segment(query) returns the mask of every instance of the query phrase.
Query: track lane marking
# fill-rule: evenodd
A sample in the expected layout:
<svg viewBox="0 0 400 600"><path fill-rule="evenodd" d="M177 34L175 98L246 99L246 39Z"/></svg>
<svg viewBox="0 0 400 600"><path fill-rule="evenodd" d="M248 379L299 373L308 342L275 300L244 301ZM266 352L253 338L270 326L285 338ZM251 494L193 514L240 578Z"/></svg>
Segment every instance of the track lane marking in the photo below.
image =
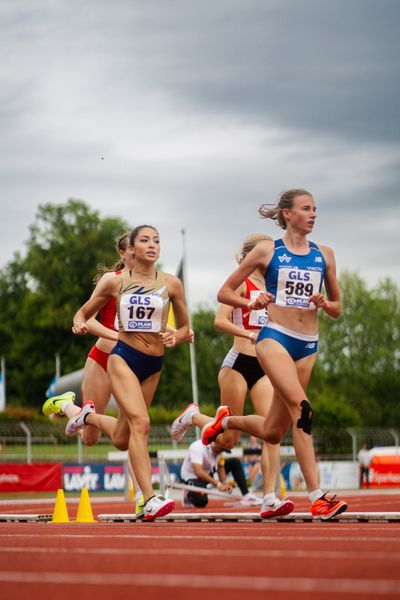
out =
<svg viewBox="0 0 400 600"><path fill-rule="evenodd" d="M398 595L400 591L400 581L381 579L320 579L291 577L283 577L213 576L199 575L150 573L144 574L122 573L86 573L36 572L18 571L8 572L2 571L0 575L0 582L23 585L32 584L55 584L77 586L81 588L89 586L106 586L115 587L130 586L148 588L174 588L234 590L265 591L288 591L316 593L342 593L347 595L352 594Z"/></svg>
<svg viewBox="0 0 400 600"><path fill-rule="evenodd" d="M391 544L396 543L400 548L400 538L396 537L360 536L327 536L326 532L320 536L299 536L294 534L282 536L270 535L265 535L261 531L259 536L250 536L246 535L245 540L256 541L288 541L292 543L295 541L300 541L327 542L331 541L354 542L363 542ZM230 536L201 534L195 535L171 535L167 533L164 535L157 534L159 540L214 540L227 542L231 540L243 542L243 535L228 535ZM54 535L40 533L40 539L57 539L61 538L72 539L91 539L100 537L100 530L91 534L64 534L54 531ZM154 540L154 534L112 534L106 535L105 536L103 531L101 536L102 540L109 538L114 540L119 539L147 539ZM2 534L0 529L0 538L37 538L39 534L9 533Z"/></svg>
<svg viewBox="0 0 400 600"><path fill-rule="evenodd" d="M244 552L246 557L257 558L309 558L325 560L329 558L335 560L340 559L347 560L356 559L387 560L389 559L394 561L400 559L400 552L383 552L374 550L370 551L363 550L359 551L341 551L323 550L319 551L297 550L268 550L262 549L258 550L228 549L206 549L196 549L196 556L215 557L216 552L220 556L243 558ZM72 548L57 548L57 554L81 554L86 556L91 554L96 555L119 555L123 554L126 558L127 547L115 548L116 547L97 548ZM154 556L163 555L188 556L188 549L178 548L166 548L164 547L159 549L155 548L129 548L129 554L133 554L143 556L150 555ZM16 547L10 546L0 548L0 553L37 553L48 554L50 549L36 546Z"/></svg>

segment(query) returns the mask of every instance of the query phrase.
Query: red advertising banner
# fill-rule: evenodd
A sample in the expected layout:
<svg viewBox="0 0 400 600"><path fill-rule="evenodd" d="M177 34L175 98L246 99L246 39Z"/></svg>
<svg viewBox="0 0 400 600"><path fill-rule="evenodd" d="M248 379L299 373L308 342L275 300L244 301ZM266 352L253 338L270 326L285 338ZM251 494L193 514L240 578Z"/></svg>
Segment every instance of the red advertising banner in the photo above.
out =
<svg viewBox="0 0 400 600"><path fill-rule="evenodd" d="M55 491L63 487L62 480L62 463L43 463L25 464L0 463L0 492L23 492L46 491Z"/></svg>
<svg viewBox="0 0 400 600"><path fill-rule="evenodd" d="M391 487L400 486L400 456L392 455L381 455L374 457L371 463L369 475L369 483L370 487Z"/></svg>

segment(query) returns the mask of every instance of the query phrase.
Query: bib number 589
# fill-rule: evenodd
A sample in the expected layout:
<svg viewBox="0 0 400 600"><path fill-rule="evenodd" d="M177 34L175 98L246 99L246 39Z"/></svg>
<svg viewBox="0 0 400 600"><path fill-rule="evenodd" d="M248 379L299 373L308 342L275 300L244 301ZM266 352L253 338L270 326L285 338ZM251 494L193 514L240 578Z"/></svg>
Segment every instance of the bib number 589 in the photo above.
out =
<svg viewBox="0 0 400 600"><path fill-rule="evenodd" d="M285 291L287 295L305 296L309 297L313 295L313 283L305 283L300 281L296 282L292 281L287 281Z"/></svg>

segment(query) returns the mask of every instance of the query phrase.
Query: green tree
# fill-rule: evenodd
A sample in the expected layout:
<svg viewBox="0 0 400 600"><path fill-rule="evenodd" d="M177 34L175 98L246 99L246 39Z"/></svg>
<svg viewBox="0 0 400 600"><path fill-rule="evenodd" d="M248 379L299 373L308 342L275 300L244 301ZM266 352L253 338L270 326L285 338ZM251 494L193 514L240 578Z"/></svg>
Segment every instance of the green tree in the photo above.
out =
<svg viewBox="0 0 400 600"><path fill-rule="evenodd" d="M199 400L202 410L212 412L219 403L219 388L217 378L220 367L231 342L231 338L218 332L214 328L214 322L215 312L211 309L202 307L193 314L193 326L195 333L195 346L196 364L199 393ZM163 371L154 402L154 406L162 405L168 408L183 408L187 403L192 401L192 388L189 349L188 344L182 344L166 352Z"/></svg>
<svg viewBox="0 0 400 600"><path fill-rule="evenodd" d="M232 344L232 338L215 330L214 325L215 311L205 308L201 308L193 315L193 323L196 339L196 361L199 383L199 397L200 403L214 408L219 405L219 388L217 378L222 363L228 350Z"/></svg>
<svg viewBox="0 0 400 600"><path fill-rule="evenodd" d="M16 255L9 265L0 272L0 306L2 317L0 324L0 343L7 360L7 402L25 405L40 405L48 385L54 374L54 354L59 353L62 358L62 372L69 372L82 367L86 352L93 342L90 336L78 338L71 334L71 323L74 312L91 294L96 265L100 263L113 265L117 258L114 246L115 238L130 228L125 221L113 217L101 219L97 211L92 211L83 201L70 200L64 205L48 204L40 206L34 223L31 227L26 256Z"/></svg>
<svg viewBox="0 0 400 600"><path fill-rule="evenodd" d="M166 349L161 377L152 406L170 408L182 406L182 408L192 401L192 395L190 366L189 349L187 344L181 344L172 349Z"/></svg>
<svg viewBox="0 0 400 600"><path fill-rule="evenodd" d="M7 361L7 399L10 404L40 407L46 389L54 373L54 354L59 353L62 358L62 372L67 373L82 367L88 350L94 342L92 336L76 337L71 334L71 322L74 312L89 296L93 288L92 280L98 263L112 265L116 260L114 239L129 228L125 221L114 217L102 218L82 201L70 200L63 205L46 204L40 207L31 231L25 257L18 253L0 273L0 348ZM321 314L320 331L320 354L309 389L318 427L371 426L400 427L400 404L397 399L400 386L400 300L398 287L389 279L370 290L363 280L355 273L343 273L340 278L342 294L342 316L336 321ZM224 357L233 339L214 330L214 310L200 306L193 316L200 405L207 412L212 412L219 402L218 373ZM166 352L164 369L154 403L160 410L184 407L192 398L189 345L183 344Z"/></svg>
<svg viewBox="0 0 400 600"><path fill-rule="evenodd" d="M391 280L385 280L373 289L369 289L361 278L353 273L344 272L340 278L342 297L342 316L335 321L323 315L321 319L320 336L320 353L312 384L313 393L317 396L322 393L330 399L334 407L337 398L345 398L348 404L361 419L363 425L390 426L398 427L400 423L400 406L398 400L398 392L400 384L400 303L399 290Z"/></svg>

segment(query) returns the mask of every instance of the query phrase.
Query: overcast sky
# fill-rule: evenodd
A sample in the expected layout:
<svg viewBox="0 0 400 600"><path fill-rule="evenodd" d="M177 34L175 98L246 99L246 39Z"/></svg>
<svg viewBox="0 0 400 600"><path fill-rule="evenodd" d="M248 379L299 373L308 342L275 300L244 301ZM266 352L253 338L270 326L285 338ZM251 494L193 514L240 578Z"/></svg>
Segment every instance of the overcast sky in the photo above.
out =
<svg viewBox="0 0 400 600"><path fill-rule="evenodd" d="M214 303L217 290L235 266L234 256L245 236L260 231L279 238L281 230L272 222L259 219L257 209L263 202L274 202L282 190L300 186L313 192L319 215L312 240L334 247L339 272L347 269L357 272L372 286L388 275L400 286L400 135L399 42L400 4L399 0L159 0L2 0L0 7L0 268L6 265L17 251L23 252L40 203L65 203L69 197L84 200L103 216L119 216L134 224L151 223L160 229L164 270L175 272L182 254L181 228L186 230L189 299L193 307Z"/></svg>

